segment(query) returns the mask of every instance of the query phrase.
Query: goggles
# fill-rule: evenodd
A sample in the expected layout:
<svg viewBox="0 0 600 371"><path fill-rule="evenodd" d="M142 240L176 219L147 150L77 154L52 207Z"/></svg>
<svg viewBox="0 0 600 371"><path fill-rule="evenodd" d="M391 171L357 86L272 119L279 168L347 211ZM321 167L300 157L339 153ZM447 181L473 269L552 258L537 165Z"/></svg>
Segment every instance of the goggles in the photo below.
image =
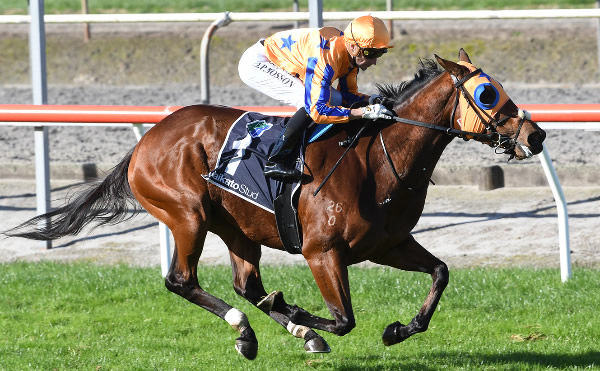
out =
<svg viewBox="0 0 600 371"><path fill-rule="evenodd" d="M359 49L363 55L364 56L369 59L375 59L380 57L384 54L387 53L387 48L363 48L359 45L354 36L352 30L352 22L350 25L350 30L353 41L354 40L355 44Z"/></svg>

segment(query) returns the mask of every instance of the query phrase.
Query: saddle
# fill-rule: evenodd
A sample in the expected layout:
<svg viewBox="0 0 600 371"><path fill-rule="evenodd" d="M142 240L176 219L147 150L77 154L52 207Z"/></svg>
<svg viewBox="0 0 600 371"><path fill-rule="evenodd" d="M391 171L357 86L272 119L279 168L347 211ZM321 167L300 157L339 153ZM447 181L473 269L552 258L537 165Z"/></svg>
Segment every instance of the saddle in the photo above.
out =
<svg viewBox="0 0 600 371"><path fill-rule="evenodd" d="M292 254L300 254L302 249L301 228L298 221L297 210L298 191L301 185L301 181L287 182L264 177L262 170L271 150L289 118L269 116L254 112L246 112L233 123L219 153L215 168L207 174L202 175L205 180L265 210L275 214L279 235L286 251ZM331 129L332 125L317 125L311 130L307 141L302 141L297 157L296 168L303 172L305 143L311 143L315 141Z"/></svg>

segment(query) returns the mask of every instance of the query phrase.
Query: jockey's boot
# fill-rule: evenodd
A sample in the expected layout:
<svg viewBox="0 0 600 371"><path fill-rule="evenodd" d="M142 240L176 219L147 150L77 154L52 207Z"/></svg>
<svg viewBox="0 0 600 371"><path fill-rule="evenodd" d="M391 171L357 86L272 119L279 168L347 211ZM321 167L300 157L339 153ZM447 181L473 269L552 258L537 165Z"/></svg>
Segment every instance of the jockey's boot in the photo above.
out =
<svg viewBox="0 0 600 371"><path fill-rule="evenodd" d="M296 152L297 145L305 130L312 120L304 108L300 108L288 121L270 155L264 167L264 172L265 176L281 180L300 180L303 174L295 168Z"/></svg>

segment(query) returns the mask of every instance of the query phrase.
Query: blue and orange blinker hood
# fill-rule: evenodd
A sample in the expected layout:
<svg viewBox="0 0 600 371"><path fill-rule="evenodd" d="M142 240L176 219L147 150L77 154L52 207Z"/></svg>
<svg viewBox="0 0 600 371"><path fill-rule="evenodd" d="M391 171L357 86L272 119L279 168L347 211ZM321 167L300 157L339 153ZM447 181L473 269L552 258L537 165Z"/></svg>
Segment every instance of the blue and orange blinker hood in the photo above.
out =
<svg viewBox="0 0 600 371"><path fill-rule="evenodd" d="M464 88L472 96L474 104L470 104L462 93L459 100L460 117L454 125L456 129L478 133L484 132L486 128L480 117L486 118L495 116L510 99L504 90L501 84L486 74L482 72L480 74L472 77L463 83ZM470 63L462 61L457 63L468 68L471 73L478 69ZM478 115L475 110L480 111Z"/></svg>

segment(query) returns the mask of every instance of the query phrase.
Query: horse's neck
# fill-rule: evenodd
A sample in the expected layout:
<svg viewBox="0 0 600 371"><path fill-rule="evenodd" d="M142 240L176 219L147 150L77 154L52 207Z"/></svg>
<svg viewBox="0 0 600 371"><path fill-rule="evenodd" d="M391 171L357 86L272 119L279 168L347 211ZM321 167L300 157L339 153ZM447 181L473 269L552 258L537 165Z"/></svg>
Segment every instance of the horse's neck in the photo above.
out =
<svg viewBox="0 0 600 371"><path fill-rule="evenodd" d="M389 154L404 185L393 184L391 187L426 186L443 151L453 138L439 131L396 122L382 132L382 136ZM445 73L435 78L401 105L395 108L398 116L409 119L442 126L449 127L455 89L447 80L447 75ZM389 161L384 158L380 163ZM383 174L384 178L388 178L388 174ZM389 169L381 169L385 172Z"/></svg>
<svg viewBox="0 0 600 371"><path fill-rule="evenodd" d="M456 89L450 81L447 73L442 73L424 85L420 90L393 108L400 117L408 118L413 120L431 123L441 126L450 126L450 121L451 109L453 105Z"/></svg>

